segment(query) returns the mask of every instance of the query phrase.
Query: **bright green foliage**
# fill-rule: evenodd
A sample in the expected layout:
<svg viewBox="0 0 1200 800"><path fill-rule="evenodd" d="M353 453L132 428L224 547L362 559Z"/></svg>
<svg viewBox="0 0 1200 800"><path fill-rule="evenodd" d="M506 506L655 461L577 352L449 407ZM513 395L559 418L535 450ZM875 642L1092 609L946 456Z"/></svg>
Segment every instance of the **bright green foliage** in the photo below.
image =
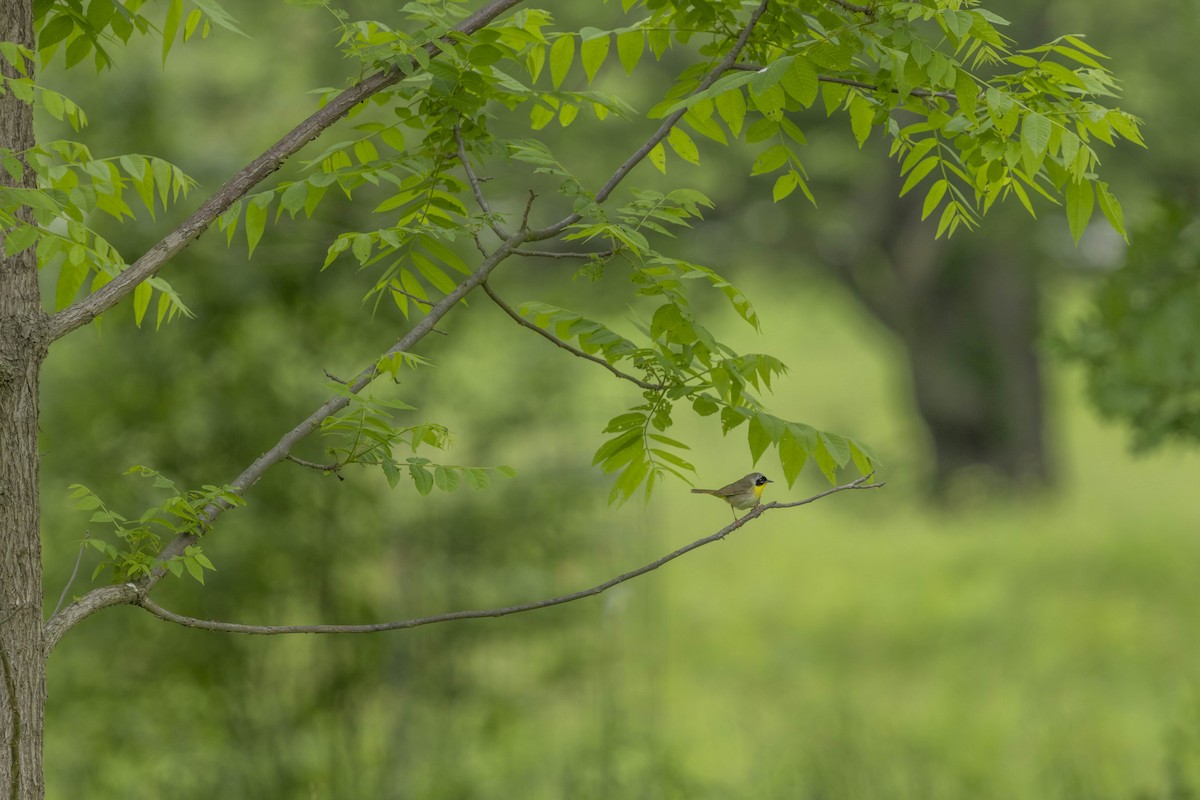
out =
<svg viewBox="0 0 1200 800"><path fill-rule="evenodd" d="M88 224L95 212L102 212L120 221L135 216L128 195L132 192L153 219L159 203L164 209L188 193L195 183L178 167L158 158L135 154L96 159L83 143L62 140L45 143L24 154L0 148L0 163L11 180L20 180L26 164L37 175L37 188L0 187L0 229L5 231L6 252L14 253L36 246L39 267L58 267L54 306L57 311L71 304L85 285L93 292L128 266L118 251ZM79 3L40 3L35 6L35 23L43 21L37 54L12 43L0 43L0 57L18 70L18 78L0 77L0 91L11 93L79 131L88 121L83 111L67 97L34 83L28 64L49 60L59 44L65 41L68 66L77 62L94 49L97 69L112 64L99 39L112 34L125 41L135 28L145 33L153 28L136 10L143 4L127 1L118 14L112 0L92 0L85 15L77 7ZM134 319L140 326L157 291L156 325L190 313L182 300L166 281L156 276L140 284L134 296ZM33 225L17 216L22 208L32 211ZM220 11L210 0L200 5Z"/></svg>
<svg viewBox="0 0 1200 800"><path fill-rule="evenodd" d="M1085 365L1089 398L1106 417L1124 420L1133 428L1135 445L1143 450L1173 438L1193 443L1200 441L1200 362L1196 347L1200 333L1200 232L1196 228L1194 207L1167 206L1153 222L1137 231L1124 266L1107 277L1097 294L1094 313L1075 330L1066 346L1069 355Z"/></svg>
<svg viewBox="0 0 1200 800"><path fill-rule="evenodd" d="M88 487L78 484L70 485L70 495L79 509L93 512L89 523L109 526L121 545L117 545L99 536L91 535L86 542L104 556L93 573L93 577L108 569L113 582L129 581L148 576L161 564L178 577L185 570L200 583L204 582L203 571L216 569L197 545L190 545L184 554L161 563L155 556L162 548L164 541L180 533L203 534L206 530L205 509L213 505L240 506L246 502L228 486L203 485L200 489L181 491L175 483L157 471L146 466L134 466L125 472L151 479L153 488L166 491L168 497L164 502L146 509L135 520L125 516L110 507Z"/></svg>
<svg viewBox="0 0 1200 800"><path fill-rule="evenodd" d="M624 0L629 24L612 29L557 30L550 12L523 6L470 35L450 30L472 10L465 3L408 3L396 20L357 20L324 2L338 25L338 45L365 73L391 69L396 81L350 111L347 121L292 174L237 201L217 221L231 243L240 225L252 255L273 217L316 216L331 187L352 199L369 194L379 224L333 238L323 268L350 261L372 277L368 295L379 312L389 297L406 321L422 317L444 297L512 255L528 255L518 246L553 239L587 262L581 273L596 280L627 280L634 332L624 336L590 315L529 301L521 313L561 345L599 360L638 387L638 402L611 418L594 461L615 478L611 498L622 502L667 474L687 479L693 466L680 455L688 446L666 435L678 403L719 420L724 434L746 423L748 452L755 463L774 445L789 484L810 460L832 482L841 468L874 469L868 449L856 441L768 414L760 398L785 367L773 356L741 353L717 339L697 311L696 297L716 289L737 317L758 328L752 302L712 265L694 264L666 251L675 232L698 223L711 201L692 189L653 191L621 183L644 158L663 174L707 158L708 149L743 141L757 151L750 175L769 177L771 198L816 201L804 165L805 127L815 114L843 114L859 147L875 137L885 138L903 176L902 194L923 190L923 217L937 217L937 236L976 226L997 200L1011 197L1035 214L1037 198L1064 205L1071 232L1079 238L1097 206L1123 236L1122 208L1097 175L1096 142L1141 141L1136 118L1109 106L1116 82L1097 51L1076 34L1020 50L1001 33L1006 21L971 0L880 2L862 7L838 2L711 0ZM91 209L126 217L121 188L132 187L153 211L155 191L164 203L188 185L182 174L141 156L68 162L44 171L48 190L74 179L94 194L59 202L48 193L6 199L8 210L22 201L50 219L78 210L80 261L67 248L58 302L70 302L90 272L99 280L123 266L111 248L81 226ZM639 113L605 88L670 50L682 69L646 115L665 122L651 140L631 143L631 157L602 188L579 179L537 138L498 138L495 118L511 114L537 130ZM438 425L399 423L391 415L413 411L336 386L350 406L322 426L337 437L336 464L378 464L394 486L405 471L422 494L480 473L432 464L416 454L417 445L442 447L448 434ZM109 26L121 41L144 26L140 2L125 2L129 23L104 15L105 0L93 0L82 22L67 1L39 5L44 57L63 41L71 64L86 50L108 64L94 34ZM562 221L541 231L529 228L530 207L499 200L526 197L526 188L496 188L471 172L498 157L558 183ZM164 57L181 29L185 39L211 22L237 29L211 0L197 1L188 15L181 0L169 0L162 29ZM151 283L134 298L139 321L155 288L160 289L160 317L182 307L165 287ZM51 114L78 121L82 113L43 92L38 100ZM398 352L376 365L376 371L394 373L420 356ZM16 226L9 235L25 246L51 238ZM398 444L414 451L402 462L392 452ZM537 199L540 219L552 201Z"/></svg>
<svg viewBox="0 0 1200 800"><path fill-rule="evenodd" d="M337 442L327 449L335 460L326 471L336 471L353 464L375 465L382 470L392 488L397 486L402 476L407 472L419 494L426 495L435 487L450 492L460 485L463 477L475 488L486 488L490 481L488 473L492 469L511 478L516 473L509 467L483 468L436 464L416 454L420 447L425 446L443 450L450 446L450 434L445 426L433 423L404 426L396 421L397 412L414 411L413 407L398 400L377 398L367 393L355 393L343 383L333 383L328 386L336 394L347 398L350 404L342 413L328 418L321 424L321 432ZM416 367L426 363L424 359L409 353L396 352L382 359L376 368L394 376L402 366ZM414 454L401 461L395 454L395 448L405 446Z"/></svg>
<svg viewBox="0 0 1200 800"><path fill-rule="evenodd" d="M173 45L180 36L186 42L198 33L202 39L211 35L213 24L234 32L241 33L232 17L214 0L161 0L88 0L85 9L83 0L35 0L33 6L35 27L38 32L38 50L43 63L49 63L61 49L67 67L75 66L92 54L97 71L113 66L114 61L108 49L114 42L127 43L134 34L156 36L162 39L162 56L165 61Z"/></svg>

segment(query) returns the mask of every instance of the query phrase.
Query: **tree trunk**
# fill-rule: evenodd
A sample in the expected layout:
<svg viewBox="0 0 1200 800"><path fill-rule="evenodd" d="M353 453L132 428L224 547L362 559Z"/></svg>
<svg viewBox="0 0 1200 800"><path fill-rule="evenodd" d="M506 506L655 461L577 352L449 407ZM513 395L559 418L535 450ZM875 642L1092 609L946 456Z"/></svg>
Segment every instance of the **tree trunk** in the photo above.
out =
<svg viewBox="0 0 1200 800"><path fill-rule="evenodd" d="M44 318L40 303L34 248L10 256L0 238L0 791L5 798L35 800L44 796L42 750L45 695L45 661L42 640L41 573L38 482L38 382L40 365L45 353ZM0 97L0 147L21 154L34 145L32 108L7 93ZM33 48L32 10L30 0L5 0L0 5L0 39ZM29 169L15 182L7 172L0 170L0 180L29 188L35 184ZM4 75L15 77L17 72L4 63Z"/></svg>
<svg viewBox="0 0 1200 800"><path fill-rule="evenodd" d="M992 211L980 232L959 231L952 239L933 239L937 214L922 223L920 217L923 194L919 188L903 198L897 198L898 184L881 189L876 181L860 193L857 235L822 254L874 315L900 338L908 353L915 404L930 436L934 466L931 487L934 497L943 497L964 477L990 479L1018 489L1042 485L1051 477L1045 439L1043 385L1037 350L1039 327L1038 255L1025 220L1003 208Z"/></svg>

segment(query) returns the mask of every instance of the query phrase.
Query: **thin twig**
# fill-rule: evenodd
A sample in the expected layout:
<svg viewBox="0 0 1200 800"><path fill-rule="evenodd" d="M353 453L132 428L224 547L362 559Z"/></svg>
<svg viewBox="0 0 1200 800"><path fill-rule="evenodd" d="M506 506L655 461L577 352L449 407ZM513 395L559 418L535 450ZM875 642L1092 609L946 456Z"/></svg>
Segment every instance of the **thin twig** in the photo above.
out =
<svg viewBox="0 0 1200 800"><path fill-rule="evenodd" d="M688 110L686 106L667 116L654 134L617 169L595 196L595 202L602 205L625 177L664 139ZM691 94L697 94L707 89L736 64L738 58L744 49L755 26L768 7L770 0L761 0L730 51L700 82ZM539 241L551 238L583 218L581 213L574 212L551 226L531 233L529 241Z"/></svg>
<svg viewBox="0 0 1200 800"><path fill-rule="evenodd" d="M604 251L588 252L561 252L534 250L518 249L512 254L519 256L556 259L604 259L609 258L615 254L615 249L609 249Z"/></svg>
<svg viewBox="0 0 1200 800"><path fill-rule="evenodd" d="M530 322L522 317L493 291L486 281L481 285L484 291L493 302L518 324L533 331L554 344L578 357L595 363L608 370L617 377L631 382L646 390L659 391L666 387L661 384L653 384L621 371L605 360L578 349L565 342L544 329Z"/></svg>
<svg viewBox="0 0 1200 800"><path fill-rule="evenodd" d="M874 7L868 6L857 5L846 0L830 0L834 3L852 12L874 17L876 12Z"/></svg>
<svg viewBox="0 0 1200 800"><path fill-rule="evenodd" d="M304 467L328 473L339 473L343 465L337 462L326 464L317 463L296 457L288 453L285 459Z"/></svg>
<svg viewBox="0 0 1200 800"><path fill-rule="evenodd" d="M818 82L839 84L863 89L876 92L880 87L878 85L852 79L835 76L818 75ZM909 94L919 97L934 97L951 100L956 100L956 95L951 91L933 90L917 87L909 90ZM738 63L731 66L731 70L754 72L760 72L766 68L755 64ZM900 93L899 89L892 87L891 92L896 94Z"/></svg>
<svg viewBox="0 0 1200 800"><path fill-rule="evenodd" d="M371 624L251 625L200 619L174 613L156 604L143 592L135 602L149 612L163 620L181 625L205 630L252 635L368 633L408 629L431 624L468 619L494 618L561 605L598 595L620 584L649 573L690 552L724 538L769 510L804 505L835 493L848 490L878 488L884 484L868 484L869 476L864 476L852 482L832 488L804 500L786 504L772 503L756 507L747 514L716 532L695 541L642 566L609 579L592 587L556 597L499 608L451 612L410 619Z"/></svg>
<svg viewBox="0 0 1200 800"><path fill-rule="evenodd" d="M390 291L404 296L421 305L428 307L432 307L434 303L425 298L422 298L412 293L393 286L394 287L389 287Z"/></svg>
<svg viewBox="0 0 1200 800"><path fill-rule="evenodd" d="M507 239L508 235L498 224L490 206L483 193L480 182L473 169L467 156L465 143L461 133L461 124L456 122L453 131L457 146L457 154L466 174L469 183L478 205L485 215L489 226L495 235L502 240Z"/></svg>
<svg viewBox="0 0 1200 800"><path fill-rule="evenodd" d="M90 536L90 530L85 530L84 536L79 547L72 571L56 605L50 616L57 614L67 596L68 592L76 577Z"/></svg>
<svg viewBox="0 0 1200 800"><path fill-rule="evenodd" d="M532 206L537 196L537 195L531 188L528 192L528 199L522 216L521 229L524 233L528 231L528 221Z"/></svg>

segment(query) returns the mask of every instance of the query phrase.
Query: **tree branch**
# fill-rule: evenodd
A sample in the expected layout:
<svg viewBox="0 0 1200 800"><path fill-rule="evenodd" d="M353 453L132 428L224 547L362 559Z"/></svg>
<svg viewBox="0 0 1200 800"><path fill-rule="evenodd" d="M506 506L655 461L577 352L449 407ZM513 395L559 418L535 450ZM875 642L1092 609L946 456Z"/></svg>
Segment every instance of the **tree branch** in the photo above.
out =
<svg viewBox="0 0 1200 800"><path fill-rule="evenodd" d="M840 84L873 91L880 89L878 85L852 79L834 76L818 75L818 82ZM931 90L917 87L909 90L909 94L919 97L934 97L952 100L956 100L956 95L951 91ZM760 65L742 63L731 65L730 70L759 72L766 68ZM894 88L890 92L899 94L899 90Z"/></svg>
<svg viewBox="0 0 1200 800"><path fill-rule="evenodd" d="M688 110L685 106L665 118L663 122L650 139L623 163L596 194L595 201L602 205L620 183L650 152L655 146L665 139L675 125ZM755 26L768 7L770 0L761 0L730 51L700 82L692 94L697 94L707 89L726 72L734 67L739 56L744 49ZM550 238L581 219L582 214L574 213L544 229L531 233L530 241L538 241Z"/></svg>
<svg viewBox="0 0 1200 800"><path fill-rule="evenodd" d="M90 536L90 531L85 531L85 535L79 547L72 571L66 584L54 609L51 614L51 617L58 612L66 598L70 588L76 578L87 543Z"/></svg>
<svg viewBox="0 0 1200 800"><path fill-rule="evenodd" d="M520 249L514 252L514 255L535 258L566 259L588 259L597 258L602 259L610 257L615 254L615 249L611 249L603 251L589 252L575 252L565 251L561 252Z"/></svg>
<svg viewBox="0 0 1200 800"><path fill-rule="evenodd" d="M649 573L690 552L724 538L769 510L802 506L841 491L880 488L884 483L868 483L872 475L866 475L849 483L837 486L800 501L789 503L774 502L756 507L744 516L713 534L706 536L633 570L618 575L592 587L556 597L499 608L451 612L410 619L371 624L252 625L199 619L171 612L155 603L142 591L135 603L162 620L188 627L221 632L254 635L371 633L407 629L438 623L469 619L494 618L561 605L598 595L620 584Z"/></svg>
<svg viewBox="0 0 1200 800"><path fill-rule="evenodd" d="M457 147L457 154L466 174L468 181L477 203L486 216L490 228L495 235L502 240L506 239L508 235L495 220L495 216L483 193L480 182L473 169L467 156L465 143L461 134L461 125L456 122L453 132Z"/></svg>
<svg viewBox="0 0 1200 800"><path fill-rule="evenodd" d="M52 316L47 325L47 334L51 342L90 322L134 290L139 283L152 276L169 260L205 231L220 215L281 166L289 158L348 113L353 107L404 78L406 73L396 65L374 74L344 91L295 127L275 144L245 166L183 222L111 281L91 294ZM474 33L523 0L494 0L450 30L468 34ZM433 41L423 47L432 59L442 52ZM417 62L412 59L407 73L416 68Z"/></svg>
<svg viewBox="0 0 1200 800"><path fill-rule="evenodd" d="M857 5L846 0L830 0L834 3L849 11L873 17L876 13L874 8L870 6Z"/></svg>
<svg viewBox="0 0 1200 800"><path fill-rule="evenodd" d="M139 594L149 591L168 571L161 564L150 576L125 587L104 587L91 591L50 618L44 628L47 653L65 632L88 616L110 606L135 602ZM470 275L452 291L431 307L426 316L379 358L410 349L434 329L434 325L452 309L462 298L485 280L492 270L524 242L530 233L526 229L513 234ZM283 435L276 444L260 456L230 483L231 491L241 496L262 477L269 468L286 458L297 444L320 427L321 423L347 406L351 400L343 395L334 395L300 423ZM196 544L201 539L197 533L180 533L155 556L159 562L165 562L183 553L188 546ZM346 384L352 393L359 393L379 375L377 359ZM201 514L201 522L197 527L202 530L210 528L220 515L233 506L225 502L216 502L207 506Z"/></svg>
<svg viewBox="0 0 1200 800"><path fill-rule="evenodd" d="M343 479L340 473L343 465L336 462L324 464L314 462L299 458L292 455L288 454L285 459L304 467L326 473L333 473L338 475L339 479Z"/></svg>
<svg viewBox="0 0 1200 800"><path fill-rule="evenodd" d="M617 377L631 382L644 389L654 391L662 390L665 386L661 384L653 384L621 371L605 360L578 349L563 341L544 329L530 322L522 317L509 305L493 292L486 280L482 285L482 289L496 305L518 324L533 331L554 344L578 357L595 363L608 370Z"/></svg>

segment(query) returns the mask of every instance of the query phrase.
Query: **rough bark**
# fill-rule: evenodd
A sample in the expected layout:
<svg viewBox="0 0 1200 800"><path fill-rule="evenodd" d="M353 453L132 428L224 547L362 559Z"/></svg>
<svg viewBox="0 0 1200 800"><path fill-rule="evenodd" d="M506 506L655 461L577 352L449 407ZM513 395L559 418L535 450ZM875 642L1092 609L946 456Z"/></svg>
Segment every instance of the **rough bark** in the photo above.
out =
<svg viewBox="0 0 1200 800"><path fill-rule="evenodd" d="M0 791L5 798L32 800L43 797L42 750L45 691L45 662L42 639L41 576L38 482L38 382L40 365L45 353L45 320L40 304L35 256L32 249L10 257L0 242ZM33 146L32 108L7 94L0 96L0 146L21 153ZM29 0L7 0L0 4L0 40L13 41L33 47L32 10ZM12 182L7 172L0 172L0 180L32 187L34 179L27 169L19 181ZM5 75L15 75L8 64L4 64Z"/></svg>

